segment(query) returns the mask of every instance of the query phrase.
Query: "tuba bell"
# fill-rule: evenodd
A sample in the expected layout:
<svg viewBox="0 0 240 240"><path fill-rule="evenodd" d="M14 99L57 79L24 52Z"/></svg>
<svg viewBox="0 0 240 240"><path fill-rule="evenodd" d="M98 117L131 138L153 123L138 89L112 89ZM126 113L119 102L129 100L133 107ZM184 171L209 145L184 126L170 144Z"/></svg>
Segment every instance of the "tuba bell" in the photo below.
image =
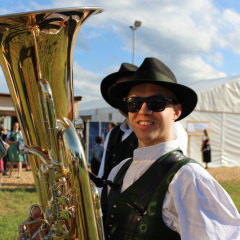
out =
<svg viewBox="0 0 240 240"><path fill-rule="evenodd" d="M24 144L19 147L22 154L28 154L43 216L41 229L32 237L29 230L23 234L23 239L33 239L35 235L47 230L48 234L40 239L51 239L55 240L62 239L104 239L101 217L101 210L99 200L99 196L93 183L90 182L83 148L74 126L72 66L74 45L78 32L82 25L90 16L101 12L102 8L92 7L83 7L30 12L26 13L0 16L0 63L4 73L23 135ZM33 223L29 222L28 228Z"/></svg>

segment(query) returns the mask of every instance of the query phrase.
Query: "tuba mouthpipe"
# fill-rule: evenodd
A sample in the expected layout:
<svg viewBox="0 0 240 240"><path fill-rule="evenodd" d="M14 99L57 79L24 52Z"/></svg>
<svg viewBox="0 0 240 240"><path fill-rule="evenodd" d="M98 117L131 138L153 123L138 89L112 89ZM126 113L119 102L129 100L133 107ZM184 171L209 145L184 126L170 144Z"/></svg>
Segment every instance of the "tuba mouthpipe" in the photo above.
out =
<svg viewBox="0 0 240 240"><path fill-rule="evenodd" d="M42 110L42 114L46 138L49 147L48 147L54 162L56 163L63 162L61 152L60 154L59 145L57 134L58 131L57 126L56 114L55 112L54 101L53 101L51 88L49 84L46 80L40 80L39 83L39 90L41 94L40 97L40 105Z"/></svg>

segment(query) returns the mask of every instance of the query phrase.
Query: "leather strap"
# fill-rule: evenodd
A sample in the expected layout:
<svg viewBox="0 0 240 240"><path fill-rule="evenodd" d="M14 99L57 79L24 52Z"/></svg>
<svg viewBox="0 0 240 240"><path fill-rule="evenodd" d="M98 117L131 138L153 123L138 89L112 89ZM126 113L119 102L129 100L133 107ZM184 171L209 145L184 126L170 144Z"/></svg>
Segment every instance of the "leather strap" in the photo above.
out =
<svg viewBox="0 0 240 240"><path fill-rule="evenodd" d="M108 180L105 180L101 178L96 177L95 175L90 172L89 173L90 180L91 180L95 183L97 187L102 188L101 197L101 205L103 216L103 222L105 222L107 213L108 200L107 195L108 197L108 186L109 186L114 189L118 188L119 184L114 183Z"/></svg>

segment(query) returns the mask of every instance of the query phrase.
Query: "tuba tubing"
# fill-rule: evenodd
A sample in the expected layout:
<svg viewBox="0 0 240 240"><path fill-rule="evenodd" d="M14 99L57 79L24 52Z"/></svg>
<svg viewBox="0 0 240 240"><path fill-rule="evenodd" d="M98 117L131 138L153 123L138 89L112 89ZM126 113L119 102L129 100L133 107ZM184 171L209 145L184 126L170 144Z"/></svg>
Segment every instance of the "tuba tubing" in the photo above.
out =
<svg viewBox="0 0 240 240"><path fill-rule="evenodd" d="M32 239L37 234L47 231L47 235L43 239L87 239L91 240L104 239L99 196L94 185L89 179L84 151L79 138L73 124L74 117L73 110L73 89L72 72L73 50L78 32L84 22L92 15L102 12L102 8L94 7L84 7L80 8L74 8L47 10L0 16L0 63L4 73L23 135L24 143L20 147L21 154L28 154L44 219L40 220L42 225L39 231L33 236L27 230L23 235L23 239Z"/></svg>

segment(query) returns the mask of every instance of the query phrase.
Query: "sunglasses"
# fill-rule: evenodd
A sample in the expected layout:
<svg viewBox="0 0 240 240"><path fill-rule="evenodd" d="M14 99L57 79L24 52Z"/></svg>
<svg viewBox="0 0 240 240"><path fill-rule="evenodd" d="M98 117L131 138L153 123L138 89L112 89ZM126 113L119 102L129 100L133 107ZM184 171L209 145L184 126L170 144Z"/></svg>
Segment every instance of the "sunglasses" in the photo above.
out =
<svg viewBox="0 0 240 240"><path fill-rule="evenodd" d="M123 99L123 101L128 112L134 113L139 111L141 108L144 102L146 102L148 109L149 109L154 112L160 112L164 111L167 102L171 102L172 104L176 104L179 102L174 99L163 96L157 95L158 96L144 97L127 97Z"/></svg>

